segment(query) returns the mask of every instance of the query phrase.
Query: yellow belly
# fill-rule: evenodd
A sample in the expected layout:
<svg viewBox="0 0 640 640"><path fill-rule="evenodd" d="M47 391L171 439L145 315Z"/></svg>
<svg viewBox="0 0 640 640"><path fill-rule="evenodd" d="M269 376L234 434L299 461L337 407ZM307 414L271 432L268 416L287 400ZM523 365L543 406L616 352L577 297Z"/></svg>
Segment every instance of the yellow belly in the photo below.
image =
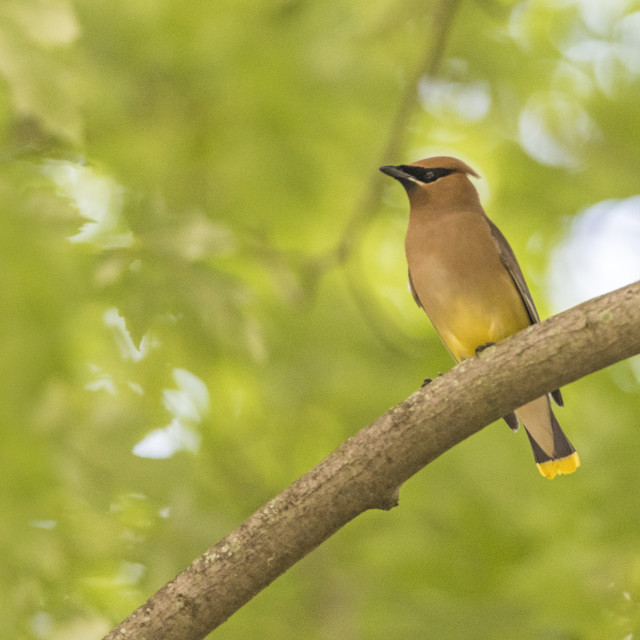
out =
<svg viewBox="0 0 640 640"><path fill-rule="evenodd" d="M455 359L459 361L474 356L477 348L490 342L496 343L524 328L531 323L523 303L514 288L513 292L507 291L502 299L496 301L491 305L484 304L483 300L460 299L450 300L443 306L425 309L442 340Z"/></svg>

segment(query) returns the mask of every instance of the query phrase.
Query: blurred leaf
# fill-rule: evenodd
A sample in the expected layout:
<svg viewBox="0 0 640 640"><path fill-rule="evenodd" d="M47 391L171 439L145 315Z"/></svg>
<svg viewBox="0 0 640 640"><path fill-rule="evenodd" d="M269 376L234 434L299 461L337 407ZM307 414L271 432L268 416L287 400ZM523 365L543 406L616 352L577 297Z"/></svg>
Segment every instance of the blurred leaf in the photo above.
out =
<svg viewBox="0 0 640 640"><path fill-rule="evenodd" d="M637 196L640 155L637 7L634 2L461 1L437 75L408 86L433 39L434 1L328 4L315 0L109 3L92 0L6 0L0 7L0 389L3 436L0 460L2 526L0 595L6 604L0 637L45 639L97 638L241 521L343 441L452 362L407 290L403 242L408 204L402 191L386 183L370 198L378 165L444 153L464 157L483 177L477 184L489 214L510 238L541 310L570 304L558 282L554 249L576 244L574 217L599 202ZM583 468L572 477L545 483L535 471L525 438L496 423L437 461L402 489L401 509L360 517L265 591L215 633L221 638L300 636L315 638L629 638L640 627L637 504L640 446L637 423L639 367L623 363L566 388L560 420L582 454ZM417 99L396 158L383 158L396 110L413 91ZM165 456L135 456L145 451L161 442Z"/></svg>

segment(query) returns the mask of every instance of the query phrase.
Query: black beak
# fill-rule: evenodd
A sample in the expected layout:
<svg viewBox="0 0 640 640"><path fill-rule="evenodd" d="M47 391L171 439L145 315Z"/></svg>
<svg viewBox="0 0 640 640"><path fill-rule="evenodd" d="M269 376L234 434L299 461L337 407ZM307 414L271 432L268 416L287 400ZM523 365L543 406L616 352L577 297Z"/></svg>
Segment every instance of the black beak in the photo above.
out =
<svg viewBox="0 0 640 640"><path fill-rule="evenodd" d="M418 182L415 177L406 171L400 166L387 165L380 167L380 171L399 181L407 191L412 190L415 188Z"/></svg>
<svg viewBox="0 0 640 640"><path fill-rule="evenodd" d="M379 167L380 171L398 180L403 181L409 181L414 182L415 178L411 175L406 172L400 167L391 165Z"/></svg>

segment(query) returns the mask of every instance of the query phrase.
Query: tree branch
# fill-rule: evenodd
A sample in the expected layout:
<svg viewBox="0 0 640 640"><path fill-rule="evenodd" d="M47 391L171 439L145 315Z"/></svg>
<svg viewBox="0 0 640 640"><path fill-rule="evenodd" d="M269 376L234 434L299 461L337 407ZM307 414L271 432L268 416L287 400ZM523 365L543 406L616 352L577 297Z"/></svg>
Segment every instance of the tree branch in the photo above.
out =
<svg viewBox="0 0 640 640"><path fill-rule="evenodd" d="M168 583L107 636L105 640L196 640L204 637L281 574L360 513L373 508L388 509L396 505L399 488L409 478L439 455L495 420L536 397L640 352L640 281L614 292L591 300L525 330L469 359L418 391L353 436L320 463L248 518L241 526L193 562L185 571Z"/></svg>

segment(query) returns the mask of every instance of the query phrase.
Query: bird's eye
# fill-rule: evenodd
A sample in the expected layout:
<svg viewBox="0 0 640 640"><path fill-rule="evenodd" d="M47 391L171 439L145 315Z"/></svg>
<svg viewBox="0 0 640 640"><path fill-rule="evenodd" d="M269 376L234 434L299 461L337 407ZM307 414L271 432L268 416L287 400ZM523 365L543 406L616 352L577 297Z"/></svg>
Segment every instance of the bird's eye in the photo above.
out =
<svg viewBox="0 0 640 640"><path fill-rule="evenodd" d="M435 168L431 169L422 169L422 175L415 175L418 179L425 183L429 183L433 182L454 172L456 170L445 168Z"/></svg>

